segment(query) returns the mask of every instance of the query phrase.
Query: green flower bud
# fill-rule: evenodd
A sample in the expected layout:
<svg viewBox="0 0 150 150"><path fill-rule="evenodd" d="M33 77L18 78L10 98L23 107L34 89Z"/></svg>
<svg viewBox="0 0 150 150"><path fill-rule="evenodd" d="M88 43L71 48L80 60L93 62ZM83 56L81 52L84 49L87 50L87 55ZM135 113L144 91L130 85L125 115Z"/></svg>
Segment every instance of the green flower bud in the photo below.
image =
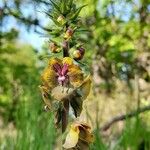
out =
<svg viewBox="0 0 150 150"><path fill-rule="evenodd" d="M83 54L84 56L85 50L83 47L79 47L78 49L83 57Z"/></svg>
<svg viewBox="0 0 150 150"><path fill-rule="evenodd" d="M52 42L52 44L51 42L49 47L51 52L56 53L60 52L61 50L62 49L58 47L56 43Z"/></svg>
<svg viewBox="0 0 150 150"><path fill-rule="evenodd" d="M64 25L66 23L65 18L65 17L61 15L57 18L57 22L61 24L62 25Z"/></svg>
<svg viewBox="0 0 150 150"><path fill-rule="evenodd" d="M73 37L74 30L70 28L68 28L64 36L65 39L71 39L72 35Z"/></svg>
<svg viewBox="0 0 150 150"><path fill-rule="evenodd" d="M81 47L79 48L73 52L73 56L74 60L81 60L83 58L85 51L85 49Z"/></svg>
<svg viewBox="0 0 150 150"><path fill-rule="evenodd" d="M73 53L74 58L78 58L77 59L81 57L81 54L79 50L77 50L73 52Z"/></svg>

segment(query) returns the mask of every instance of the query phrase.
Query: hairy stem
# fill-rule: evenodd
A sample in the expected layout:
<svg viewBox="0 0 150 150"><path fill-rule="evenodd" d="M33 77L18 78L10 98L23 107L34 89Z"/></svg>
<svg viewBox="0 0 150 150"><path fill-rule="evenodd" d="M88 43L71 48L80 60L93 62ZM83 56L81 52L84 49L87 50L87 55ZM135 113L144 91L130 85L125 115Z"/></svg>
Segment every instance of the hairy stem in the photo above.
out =
<svg viewBox="0 0 150 150"><path fill-rule="evenodd" d="M63 57L69 57L69 45L68 41L64 41L63 44Z"/></svg>
<svg viewBox="0 0 150 150"><path fill-rule="evenodd" d="M64 133L67 127L68 122L69 108L69 102L67 99L64 103L63 107L64 105L64 107L62 111L62 133Z"/></svg>
<svg viewBox="0 0 150 150"><path fill-rule="evenodd" d="M70 100L66 99L63 104L62 117L62 133L64 133L67 127L68 123L69 109L69 101ZM68 53L69 49L69 45L68 41L64 41L63 44L63 57L69 57L69 51Z"/></svg>

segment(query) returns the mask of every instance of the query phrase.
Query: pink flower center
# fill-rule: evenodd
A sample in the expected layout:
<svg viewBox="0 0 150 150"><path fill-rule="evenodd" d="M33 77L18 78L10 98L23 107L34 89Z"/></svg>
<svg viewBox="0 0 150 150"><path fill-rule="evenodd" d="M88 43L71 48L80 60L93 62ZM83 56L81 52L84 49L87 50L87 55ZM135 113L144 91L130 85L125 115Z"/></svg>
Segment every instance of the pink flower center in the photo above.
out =
<svg viewBox="0 0 150 150"><path fill-rule="evenodd" d="M68 83L68 78L69 78L67 74L68 72L68 66L69 65L65 64L62 66L59 64L57 63L53 65L53 67L57 75L57 80L59 84L63 86L64 85Z"/></svg>

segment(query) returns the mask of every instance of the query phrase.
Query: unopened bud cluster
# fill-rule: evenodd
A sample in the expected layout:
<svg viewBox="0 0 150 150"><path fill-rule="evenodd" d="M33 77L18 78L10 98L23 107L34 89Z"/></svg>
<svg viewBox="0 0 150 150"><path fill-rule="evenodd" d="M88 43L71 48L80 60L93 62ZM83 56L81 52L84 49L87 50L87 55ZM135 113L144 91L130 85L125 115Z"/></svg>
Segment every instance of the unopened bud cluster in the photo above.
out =
<svg viewBox="0 0 150 150"><path fill-rule="evenodd" d="M83 46L79 46L75 48L74 48L73 52L71 52L73 54L70 54L73 58L74 60L78 61L82 59L85 53L85 48L84 50ZM63 45L64 44L59 44L59 45L55 42L50 42L49 47L50 51L53 53L57 53L61 52ZM74 29L73 29L69 27L70 28L67 28L65 32L63 37L65 41L69 41L72 40L74 33L75 32ZM60 16L57 20L60 22L62 22L62 19L65 19L63 18L65 17L62 18L62 16ZM70 51L68 52L70 53Z"/></svg>

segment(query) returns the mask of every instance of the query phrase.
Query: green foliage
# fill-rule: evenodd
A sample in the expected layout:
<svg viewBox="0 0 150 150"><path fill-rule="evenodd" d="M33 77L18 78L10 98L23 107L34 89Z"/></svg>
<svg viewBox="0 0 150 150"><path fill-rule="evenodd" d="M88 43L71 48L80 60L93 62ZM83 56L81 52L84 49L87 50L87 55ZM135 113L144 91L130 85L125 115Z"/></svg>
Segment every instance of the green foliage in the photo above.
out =
<svg viewBox="0 0 150 150"><path fill-rule="evenodd" d="M3 38L2 43L0 59L0 72L1 70L0 79L0 111L3 118L2 122L4 127L12 123L14 127L13 131L16 134L11 136L6 136L0 143L0 149L15 149L20 150L31 149L35 150L40 149L53 149L55 142L56 133L53 124L53 114L43 112L45 111L42 108L42 102L38 87L39 83L39 72L40 70L37 57L35 51L31 46L19 43L15 36L10 35L15 33L7 33L8 37L12 38Z"/></svg>
<svg viewBox="0 0 150 150"><path fill-rule="evenodd" d="M61 15L65 17L65 23L63 25L73 23L76 23L77 19L78 16L83 7L87 6L85 5L81 6L78 8L77 9L75 3L74 5L74 0L64 0L60 1L62 0L58 1L60 0L52 1L54 0L49 0L50 2L46 4L50 4L48 5L52 7L52 9L51 7L48 14L47 11L45 13L53 20L56 25L61 26L62 26L62 24L57 21L57 18Z"/></svg>
<svg viewBox="0 0 150 150"><path fill-rule="evenodd" d="M91 150L107 150L107 147L105 143L104 145L104 141L103 143L102 138L99 132L99 129L96 129L95 132L94 136L95 134L94 138L95 136L94 142L91 146Z"/></svg>
<svg viewBox="0 0 150 150"><path fill-rule="evenodd" d="M128 84L134 77L136 71L141 72L140 77L146 79L144 74L148 75L148 71L144 65L145 71L141 71L141 53L144 53L150 48L148 43L149 39L148 33L150 32L146 29L150 29L147 23L148 15L146 6L147 2L143 1L139 1L135 4L134 2L130 1L109 1L111 0L105 1L101 0L97 1L91 1L87 0L82 2L90 4L90 6L84 8L88 15L82 14L85 18L85 28L88 28L90 32L86 38L81 38L81 40L87 41L87 49L89 49L87 57L90 64L91 62L89 60L93 60L99 67L97 72L94 72L94 74L98 74L102 81L103 79L106 84L110 84L114 80L112 78L117 76L118 78L127 82ZM127 14L123 11L126 9L131 8L131 11L127 13ZM141 13L141 11L145 16L144 18ZM108 69L102 69L103 67ZM105 87L110 87L110 85ZM142 18L142 22L140 21ZM135 8L136 6L136 12ZM139 8L138 6L139 3ZM146 57L145 60L146 62Z"/></svg>
<svg viewBox="0 0 150 150"><path fill-rule="evenodd" d="M41 149L53 149L55 142L56 133L55 130L53 123L53 115L48 113L45 113L41 108L42 102L39 98L40 96L36 93L38 93L37 88L37 86L33 85L35 86L30 86L30 92L29 89L26 89L24 94L20 97L20 100L17 106L15 114L15 124L17 132L15 136L16 137L10 138L11 137L6 137L6 142L0 142L1 146L0 145L0 150L2 147L9 150L13 148L14 149L23 150L30 149L34 150ZM32 91L34 91L34 95Z"/></svg>
<svg viewBox="0 0 150 150"><path fill-rule="evenodd" d="M0 63L1 69L0 67L1 72L0 77L2 80L0 80L0 85L4 85L1 87L6 89L3 89L3 91L7 92L8 89L9 91L9 86L7 89L5 88L9 85L10 87L10 83L14 80L15 80L19 79L22 85L28 83L29 80L33 80L33 81L37 82L37 76L34 75L38 73L38 71L36 65L37 57L36 59L35 53L32 47L28 45L26 45L19 43L13 37L13 41L12 39L7 40L7 38L6 38L2 40L1 52L0 59ZM11 34L10 32L9 35ZM22 49L24 50L21 50Z"/></svg>
<svg viewBox="0 0 150 150"><path fill-rule="evenodd" d="M119 140L118 141L118 142L114 149L117 150L123 149L127 149L130 148L131 150L135 150L140 149L149 150L150 148L150 140L149 142L150 136L150 132L148 126L145 126L140 118L138 118L134 120L127 120L126 122L126 126Z"/></svg>

